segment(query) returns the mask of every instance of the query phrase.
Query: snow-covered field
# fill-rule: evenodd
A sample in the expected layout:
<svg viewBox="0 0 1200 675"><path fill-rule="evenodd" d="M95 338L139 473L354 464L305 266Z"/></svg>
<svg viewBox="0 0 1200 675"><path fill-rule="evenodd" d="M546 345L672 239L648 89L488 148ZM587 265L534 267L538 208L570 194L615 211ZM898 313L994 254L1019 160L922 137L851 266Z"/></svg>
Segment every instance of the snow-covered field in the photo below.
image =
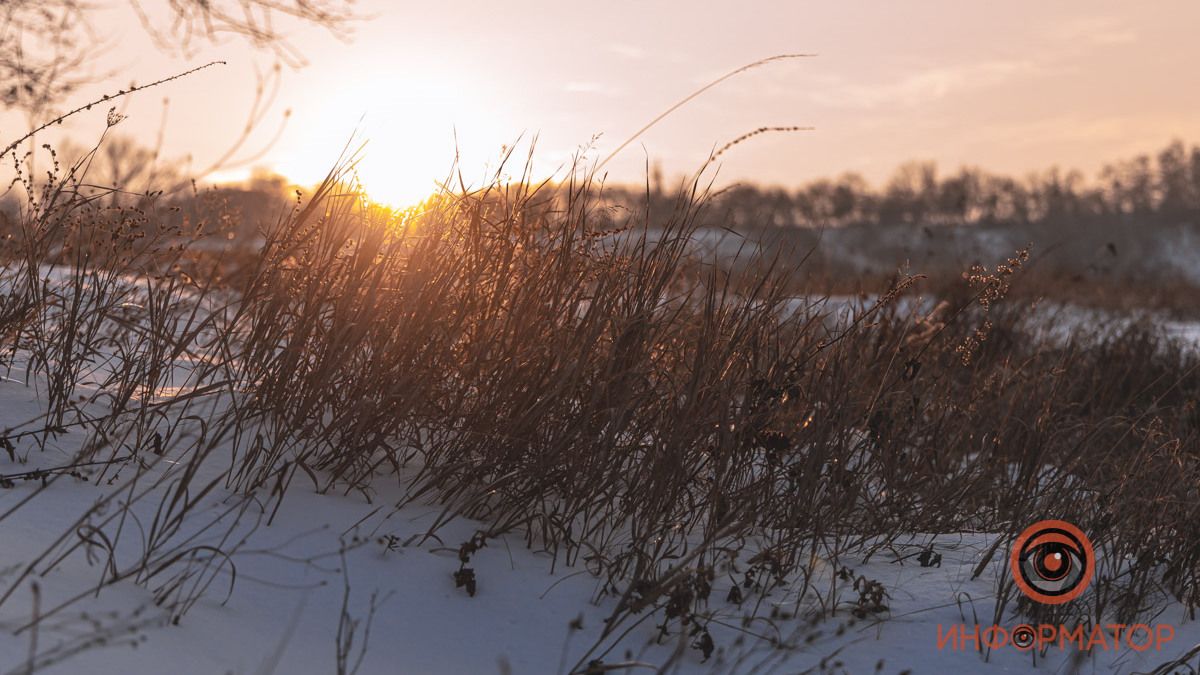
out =
<svg viewBox="0 0 1200 675"><path fill-rule="evenodd" d="M760 673L1047 672L1148 672L1200 644L1200 625L1174 603L1155 619L1174 630L1161 649L1096 649L1082 658L1071 650L954 649L938 637L951 627L998 624L1009 629L1023 622L1011 605L997 618L995 595L1007 565L1006 546L986 533L909 537L868 556L847 552L836 565L817 556L809 579L791 578L760 595L739 589L750 582L747 555L712 562L715 572L704 608L683 631L659 609L611 621L621 610L620 593L582 562L570 567L512 534L490 537L479 550L464 548L485 526L462 518L444 524L445 507L406 500L401 479L379 477L370 493L316 494L308 481L247 496L228 487L233 449L218 442L203 456L175 449L202 447L178 440L201 437L217 403L201 395L168 411L151 429L169 429L176 440L165 452L102 450L94 455L111 459L65 470L85 442L98 442L81 424L44 434L46 381L26 374L22 354L16 354L0 383L0 434L8 443L0 461L0 673L288 673L559 673L582 672ZM1121 322L1070 308L1048 312L1047 326L1068 335L1075 325L1119 326ZM816 308L849 320L858 305L849 298L818 300ZM1161 323L1163 331L1200 344L1196 325ZM183 386L161 392L159 403L192 391ZM179 358L177 382L186 385L188 360ZM77 393L91 400L95 386L85 383ZM813 307L798 301L794 312Z"/></svg>
<svg viewBox="0 0 1200 675"><path fill-rule="evenodd" d="M153 477L168 477L156 491L166 491L187 458L167 456L145 472L88 466L79 477L61 475L45 480L18 480L0 492L0 577L5 595L0 611L0 673L24 673L29 663L56 661L43 672L96 674L337 673L338 640L354 628L347 650L350 667L362 656L360 673L567 673L600 640L592 656L620 672L650 672L666 664L665 672L1002 672L1148 671L1200 642L1200 626L1174 606L1157 619L1175 626L1174 638L1160 651L1098 651L1078 664L1054 647L1043 655L1004 648L989 654L938 646L939 626L991 624L997 582L1005 557L997 554L976 579L972 575L993 541L985 534L911 538L911 547L884 550L839 576L826 567L817 595L837 611L819 613L816 604L795 605L786 587L773 591L764 605L730 600L730 587L742 579L732 569L716 576L706 619L715 650L706 660L694 637L675 631L658 641L661 616L648 615L620 626L617 637L600 637L618 602L585 567L567 568L510 536L493 539L469 557L478 584L474 596L455 584L460 545L473 537L479 525L461 519L427 539L422 536L442 510L432 505L391 506L401 495L381 482L372 504L357 495L319 495L294 485L271 520L275 504L242 499L220 486L203 498L176 536L195 551L223 550L204 574L184 583L212 582L176 626L171 612L154 601L170 595L173 571L98 585L138 560L160 502L152 494L139 500L125 524L101 522L116 506L97 508L84 523L78 518L102 500L124 501ZM0 382L0 427L11 438L40 414L36 388L10 377ZM17 457L29 456L26 465L0 459L0 472L6 475L51 468L69 460L82 435L70 430L53 438L42 452L18 438ZM861 604L854 580L877 581L885 593L880 603ZM220 451L192 480L197 486L220 473ZM942 556L937 566L921 566L917 554L929 548ZM128 530L111 553L105 544L119 525ZM1000 625L1014 626L1020 619L1006 614Z"/></svg>

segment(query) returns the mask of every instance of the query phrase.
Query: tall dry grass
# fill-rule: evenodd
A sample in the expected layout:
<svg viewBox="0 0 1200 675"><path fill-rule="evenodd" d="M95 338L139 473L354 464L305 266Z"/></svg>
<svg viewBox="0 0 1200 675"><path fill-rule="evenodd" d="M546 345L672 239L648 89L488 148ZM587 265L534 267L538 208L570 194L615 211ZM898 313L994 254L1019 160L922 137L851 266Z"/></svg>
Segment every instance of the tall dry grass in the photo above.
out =
<svg viewBox="0 0 1200 675"><path fill-rule="evenodd" d="M416 209L394 213L371 204L353 185L349 159L262 235L262 246L233 251L200 244L220 230L162 228L152 200L128 207L99 207L74 168L43 186L27 180L28 208L4 233L0 335L8 369L39 388L45 415L0 432L13 463L37 463L46 443L70 427L86 434L70 463L31 474L44 485L73 476L122 487L81 517L4 588L5 603L22 582L68 556L101 553L99 587L129 578L147 586L176 621L205 593L232 579L232 555L298 490L355 494L374 502L386 490L391 508L418 501L444 507L426 537L458 517L479 521L479 533L461 547L456 579L469 590L493 580L468 566L474 550L501 535L518 536L559 564L587 569L616 600L611 618L574 670L604 657L628 627L654 615L664 634L687 630L707 654L715 578L728 578L738 590L723 601L750 607L782 586L798 589L797 607L824 613L884 614L885 590L872 580L821 576L847 559L893 554L908 535L982 531L1011 535L1044 516L1067 518L1086 530L1103 554L1093 592L1070 615L1141 617L1174 598L1196 607L1200 566L1198 356L1142 325L1054 341L1039 332L1035 314L1006 297L1026 258L1020 254L940 294L943 305L915 302L922 280L898 276L887 293L839 322L826 304L795 298L795 277L805 252L728 261L699 253L692 238L708 198L699 179L680 191L670 214L600 213L603 186L582 169L553 184L520 180L436 195ZM215 515L196 506L224 489L242 496ZM1004 579L997 611L1047 612L1020 603ZM147 533L131 544L131 519L139 507L154 513ZM219 534L220 546L201 542L197 530ZM13 509L36 507L41 488Z"/></svg>

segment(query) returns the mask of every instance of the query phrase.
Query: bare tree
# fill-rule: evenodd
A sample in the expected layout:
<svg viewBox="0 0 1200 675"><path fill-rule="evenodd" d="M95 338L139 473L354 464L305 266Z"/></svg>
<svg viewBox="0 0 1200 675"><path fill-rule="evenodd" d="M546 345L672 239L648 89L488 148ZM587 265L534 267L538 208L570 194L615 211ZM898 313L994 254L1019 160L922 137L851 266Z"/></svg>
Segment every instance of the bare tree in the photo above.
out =
<svg viewBox="0 0 1200 675"><path fill-rule="evenodd" d="M256 161L278 138L291 112L285 111L279 127L265 146L248 152L245 147L253 131L260 127L279 90L281 65L296 67L306 64L303 55L288 39L287 32L295 26L320 26L341 39L349 38L353 23L360 18L353 10L354 0L169 0L151 5L137 0L126 0L130 10L160 49L188 58L201 43L214 43L232 35L274 55L274 68L257 72L256 93L241 133L217 159L205 167L192 167L186 172L198 176ZM31 132L9 146L0 156L28 140L29 150L22 161L31 177L35 174L36 132L63 119L55 108L81 86L105 76L94 71L95 58L108 47L91 22L102 5L85 0L0 0L0 105L24 113ZM127 143L113 143L104 156L121 181L114 184L126 189L137 179L163 179L171 192L187 184L160 173L159 152L162 140L161 135L152 151ZM141 176L127 175L118 165L138 166L146 160ZM142 89L132 83L116 95L120 96ZM107 95L96 104L115 98Z"/></svg>
<svg viewBox="0 0 1200 675"><path fill-rule="evenodd" d="M348 37L350 26L359 16L352 11L353 0L231 0L214 2L210 0L169 0L168 26L165 30L145 11L139 0L128 0L146 30L163 50L179 50L185 54L189 53L197 39L212 41L224 35L234 35L245 39L258 48L270 50L285 64L298 67L306 62L303 55L287 38L280 26L280 20L324 26L338 37Z"/></svg>
<svg viewBox="0 0 1200 675"><path fill-rule="evenodd" d="M33 119L43 118L56 103L90 80L89 64L105 46L91 22L100 5L83 0L5 0L0 3L0 103L25 112ZM295 67L305 64L303 54L287 39L287 30L296 25L319 25L341 38L348 37L354 21L360 17L353 10L353 0L169 0L150 8L138 0L127 0L142 27L162 50L190 57L200 43L212 43L226 36L235 36L273 54L279 62Z"/></svg>
<svg viewBox="0 0 1200 675"><path fill-rule="evenodd" d="M86 19L85 8L76 0L9 0L3 4L0 16L0 99L6 107L20 109L33 118L41 116L53 103L68 95L88 79L82 75L87 55L84 45L97 43Z"/></svg>

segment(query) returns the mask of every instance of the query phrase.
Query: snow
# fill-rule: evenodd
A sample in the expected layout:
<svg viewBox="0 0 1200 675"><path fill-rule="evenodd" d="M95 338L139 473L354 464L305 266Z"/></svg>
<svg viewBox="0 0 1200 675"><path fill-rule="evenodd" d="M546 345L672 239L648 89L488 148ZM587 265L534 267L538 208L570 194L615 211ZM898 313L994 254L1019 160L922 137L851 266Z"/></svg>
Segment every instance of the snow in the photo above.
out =
<svg viewBox="0 0 1200 675"><path fill-rule="evenodd" d="M618 602L585 567L566 567L546 553L527 549L519 535L496 536L470 558L479 586L473 596L455 585L460 546L484 526L461 518L423 537L443 509L430 503L393 507L404 495L395 478L379 478L371 504L360 495L317 494L301 480L292 485L272 519L275 502L264 494L246 501L218 485L172 538L220 547L229 557L212 557L213 583L176 625L170 612L154 603L167 575L136 584L137 575L96 589L110 567L98 535L80 525L93 524L111 536L117 524L102 519L154 476L165 480L130 509L135 516L110 556L117 570L134 570L164 492L190 459L170 455L148 461L146 472L89 467L88 480L62 475L46 481L20 481L0 492L0 601L0 673L23 673L31 649L45 656L78 644L89 647L47 666L44 673L296 674L337 672L336 645L345 594L347 619L358 622L350 652L352 665L361 647L373 596L378 601L359 673L567 673L599 638ZM753 594L740 604L726 599L742 575L729 568L717 574L707 610L716 651L708 661L677 628L658 645L658 616L643 615L619 628L597 653L607 665L630 661L681 673L799 672L811 668L826 672L1059 672L1070 667L1070 655L1051 648L1044 656L1007 648L986 654L937 648L938 625L989 623L995 611L995 594L1006 560L1003 546L977 579L972 574L995 540L984 532L936 536L913 534L908 546L842 559L853 570L842 580L833 564L822 565L804 604L795 603L794 587L777 589L759 606ZM1093 652L1081 666L1088 671L1146 672L1200 643L1200 627L1175 604L1156 620L1173 624L1176 636L1162 651ZM67 464L85 435L74 427L37 450L30 435L16 440L18 463L0 453L0 475ZM27 385L19 368L0 381L0 433L10 437L40 415L36 377ZM855 578L882 583L885 609L855 618ZM194 485L220 478L224 453L219 447L201 466ZM939 566L922 567L915 555L930 547L942 556ZM817 597L836 610L813 623ZM110 506L81 524L80 516L106 498ZM1000 625L1021 624L1010 606ZM85 536L94 543L58 555ZM778 636L782 649L761 638ZM22 628L38 615L37 630Z"/></svg>

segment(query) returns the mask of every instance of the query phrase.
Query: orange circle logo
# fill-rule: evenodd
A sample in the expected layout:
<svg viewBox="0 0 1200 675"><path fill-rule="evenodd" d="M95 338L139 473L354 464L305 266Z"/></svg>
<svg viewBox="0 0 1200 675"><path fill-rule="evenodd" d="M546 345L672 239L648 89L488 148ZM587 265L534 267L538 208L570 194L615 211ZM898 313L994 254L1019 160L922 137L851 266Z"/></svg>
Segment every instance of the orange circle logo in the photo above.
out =
<svg viewBox="0 0 1200 675"><path fill-rule="evenodd" d="M1068 522L1057 520L1045 520L1035 523L1022 532L1013 544L1010 560L1010 566L1016 585L1029 598L1043 604L1061 604L1077 598L1087 588L1093 576L1095 559L1092 544L1079 528Z"/></svg>

